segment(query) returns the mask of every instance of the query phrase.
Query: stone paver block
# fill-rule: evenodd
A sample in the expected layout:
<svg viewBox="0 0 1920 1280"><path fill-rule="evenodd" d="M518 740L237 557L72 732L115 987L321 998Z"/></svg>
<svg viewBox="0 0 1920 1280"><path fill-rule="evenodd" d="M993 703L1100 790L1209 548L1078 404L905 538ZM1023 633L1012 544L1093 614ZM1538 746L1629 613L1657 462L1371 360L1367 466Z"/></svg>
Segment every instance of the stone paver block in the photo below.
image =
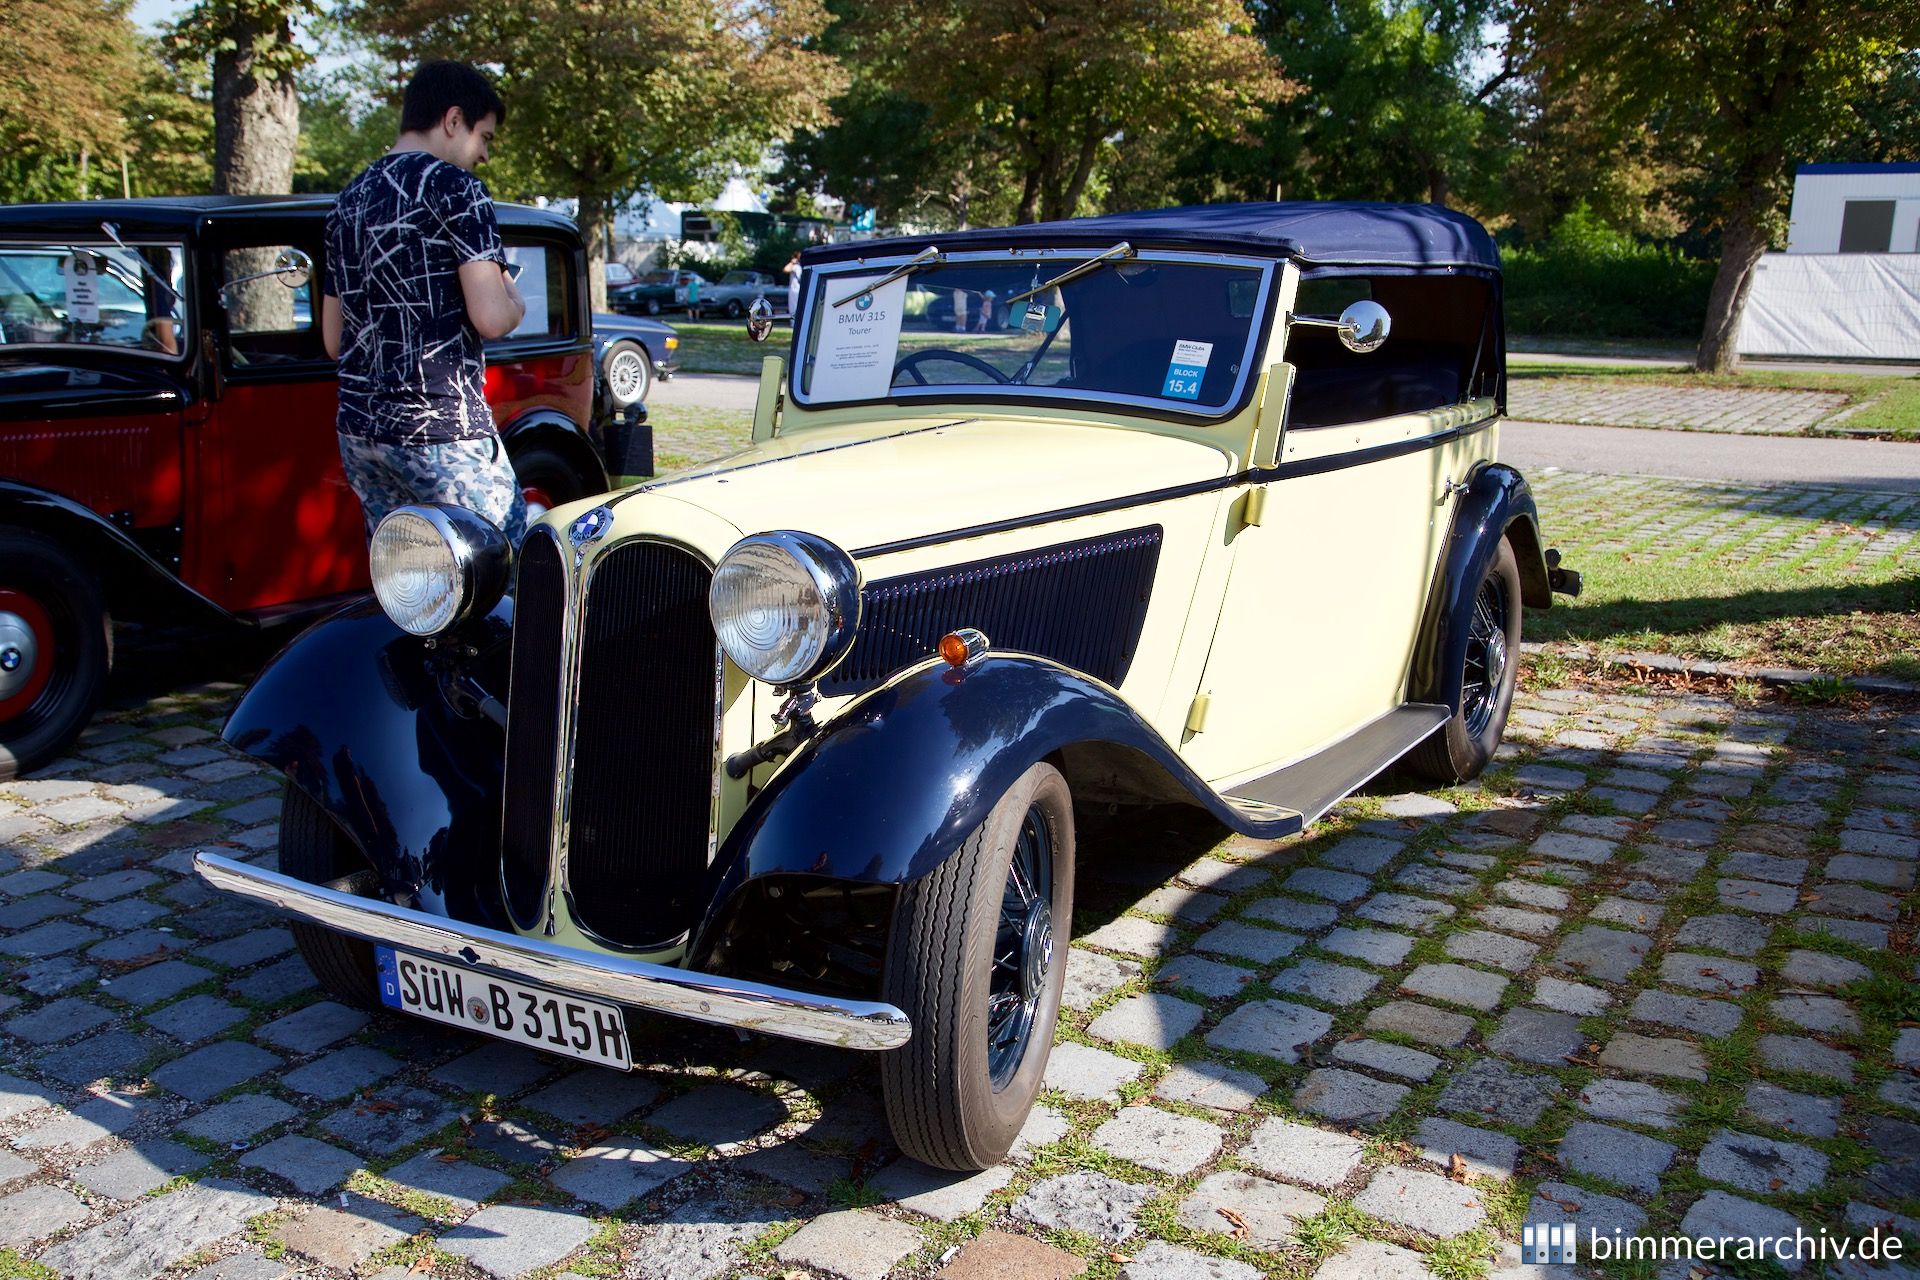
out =
<svg viewBox="0 0 1920 1280"><path fill-rule="evenodd" d="M1557 966L1575 973L1614 983L1623 982L1641 963L1652 948L1651 940L1641 935L1597 925L1589 925L1566 937L1554 955Z"/></svg>
<svg viewBox="0 0 1920 1280"><path fill-rule="evenodd" d="M1535 983L1534 998L1537 1003L1555 1011L1581 1016L1593 1016L1604 1012L1612 1002L1611 994L1602 989L1549 976L1543 976Z"/></svg>
<svg viewBox="0 0 1920 1280"><path fill-rule="evenodd" d="M1817 1151L1798 1144L1721 1129L1701 1150L1697 1163L1698 1172L1704 1178L1761 1195L1798 1194L1812 1189L1824 1180L1829 1158Z"/></svg>
<svg viewBox="0 0 1920 1280"><path fill-rule="evenodd" d="M1916 865L1888 859L1849 854L1841 854L1829 859L1823 873L1832 880L1859 881L1894 889L1911 889L1915 885Z"/></svg>
<svg viewBox="0 0 1920 1280"><path fill-rule="evenodd" d="M1549 912L1565 912L1570 906L1570 896L1564 888L1525 880L1511 879L1498 883L1493 890L1502 897L1529 907Z"/></svg>
<svg viewBox="0 0 1920 1280"><path fill-rule="evenodd" d="M1831 1138L1837 1136L1841 1099L1826 1098L1794 1092L1769 1083L1757 1081L1749 1085L1745 1098L1745 1109L1748 1114L1768 1125L1812 1138Z"/></svg>
<svg viewBox="0 0 1920 1280"><path fill-rule="evenodd" d="M1878 1197L1909 1200L1920 1199L1920 1125L1884 1117L1872 1117L1862 1127L1862 1135L1880 1160L1864 1174L1864 1185Z"/></svg>
<svg viewBox="0 0 1920 1280"><path fill-rule="evenodd" d="M1420 966L1402 980L1401 989L1419 995L1484 1011L1497 1007L1508 984L1507 979L1459 964L1435 963Z"/></svg>
<svg viewBox="0 0 1920 1280"><path fill-rule="evenodd" d="M1783 915L1793 910L1798 900L1798 891L1794 887L1751 880L1722 879L1717 882L1718 901L1725 907L1767 915Z"/></svg>
<svg viewBox="0 0 1920 1280"><path fill-rule="evenodd" d="M204 1101L223 1091L281 1066L283 1059L256 1046L238 1041L223 1041L191 1052L164 1065L151 1074L154 1082L192 1101Z"/></svg>
<svg viewBox="0 0 1920 1280"><path fill-rule="evenodd" d="M572 1124L595 1124L610 1127L641 1107L650 1104L659 1094L659 1084L644 1076L593 1068L577 1072L522 1099L525 1105Z"/></svg>
<svg viewBox="0 0 1920 1280"><path fill-rule="evenodd" d="M1178 946L1179 934L1175 926L1132 916L1121 916L1094 930L1076 941L1091 946L1145 957L1160 956Z"/></svg>
<svg viewBox="0 0 1920 1280"><path fill-rule="evenodd" d="M1554 793L1578 790L1587 784L1586 774L1573 770L1534 763L1515 772L1514 783L1525 793Z"/></svg>
<svg viewBox="0 0 1920 1280"><path fill-rule="evenodd" d="M176 1262L240 1230L248 1219L273 1208L275 1201L240 1185L210 1179L146 1201L45 1251L37 1261L72 1280L117 1280L160 1273Z"/></svg>
<svg viewBox="0 0 1920 1280"><path fill-rule="evenodd" d="M273 1237L288 1250L342 1271L350 1271L373 1254L407 1239L424 1225L421 1219L399 1209L361 1195L348 1195L344 1206L322 1205L278 1227Z"/></svg>
<svg viewBox="0 0 1920 1280"><path fill-rule="evenodd" d="M1315 959L1308 959L1289 966L1269 981L1276 991L1303 996L1337 1006L1351 1005L1364 998L1380 981L1377 975L1359 968Z"/></svg>
<svg viewBox="0 0 1920 1280"><path fill-rule="evenodd" d="M76 1169L73 1173L74 1180L91 1191L120 1200L132 1200L144 1195L176 1176L196 1171L210 1162L210 1157L189 1147L163 1139L150 1139L121 1150L103 1159Z"/></svg>
<svg viewBox="0 0 1920 1280"><path fill-rule="evenodd" d="M1533 1226L1573 1225L1577 1230L1584 1260L1590 1232L1615 1239L1638 1234L1645 1224L1645 1213L1628 1201L1564 1183L1550 1181L1540 1184L1528 1205L1524 1224Z"/></svg>
<svg viewBox="0 0 1920 1280"><path fill-rule="evenodd" d="M740 1246L785 1220L784 1213L751 1200L734 1200L721 1195L701 1195L688 1200L666 1217L657 1229L630 1248L623 1247L623 1272L651 1280L711 1280L734 1271L742 1261Z"/></svg>
<svg viewBox="0 0 1920 1280"><path fill-rule="evenodd" d="M1215 1257L1155 1239L1139 1248L1117 1275L1116 1280L1261 1280L1263 1272L1247 1263Z"/></svg>
<svg viewBox="0 0 1920 1280"><path fill-rule="evenodd" d="M1409 1088L1337 1068L1322 1068L1311 1071L1294 1095L1294 1105L1338 1123L1366 1126L1376 1125L1388 1118L1410 1092Z"/></svg>
<svg viewBox="0 0 1920 1280"><path fill-rule="evenodd" d="M0 1198L0 1239L15 1247L30 1247L90 1215L89 1207L69 1192L46 1184L39 1184Z"/></svg>
<svg viewBox="0 0 1920 1280"><path fill-rule="evenodd" d="M1365 1151L1362 1142L1345 1135L1278 1118L1270 1118L1257 1128L1239 1154L1243 1161L1286 1181L1329 1191L1338 1187L1359 1167Z"/></svg>
<svg viewBox="0 0 1920 1280"><path fill-rule="evenodd" d="M359 1091L399 1070L402 1063L369 1045L349 1045L284 1074L282 1081L288 1088L325 1100L338 1100Z"/></svg>
<svg viewBox="0 0 1920 1280"><path fill-rule="evenodd" d="M150 1037L128 1030L108 1030L97 1032L41 1054L36 1061L41 1073L70 1084L85 1085L103 1078L129 1082L134 1068L151 1057L160 1046Z"/></svg>
<svg viewBox="0 0 1920 1280"><path fill-rule="evenodd" d="M1333 1047L1332 1056L1336 1061L1366 1068L1380 1073L1417 1081L1429 1080L1440 1064L1440 1059L1432 1055L1400 1045L1369 1039L1340 1041Z"/></svg>
<svg viewBox="0 0 1920 1280"><path fill-rule="evenodd" d="M1434 1236L1449 1238L1476 1229L1485 1219L1486 1213L1475 1192L1469 1187L1433 1173L1389 1166L1377 1172L1364 1190L1354 1200L1354 1207L1375 1217Z"/></svg>
<svg viewBox="0 0 1920 1280"><path fill-rule="evenodd" d="M1154 1195L1154 1187L1124 1182L1092 1171L1078 1171L1041 1180L1028 1189L1011 1207L1013 1217L1052 1229L1078 1231L1116 1245L1137 1230L1136 1213Z"/></svg>
<svg viewBox="0 0 1920 1280"><path fill-rule="evenodd" d="M1197 1061L1175 1064L1156 1086L1155 1095L1165 1100L1182 1102L1235 1112L1247 1111L1267 1089L1266 1083L1252 1073L1218 1063Z"/></svg>
<svg viewBox="0 0 1920 1280"><path fill-rule="evenodd" d="M1759 981L1759 971L1754 965L1741 961L1694 953L1676 952L1662 957L1659 980L1672 985L1717 994L1739 994L1752 989Z"/></svg>
<svg viewBox="0 0 1920 1280"><path fill-rule="evenodd" d="M1547 832L1534 842L1529 851L1532 855L1587 864L1601 864L1611 859L1618 848L1614 842L1590 836L1572 834L1561 831Z"/></svg>
<svg viewBox="0 0 1920 1280"><path fill-rule="evenodd" d="M1089 1034L1100 1039L1138 1044L1165 1051L1197 1027L1204 1013L1201 1006L1173 995L1151 993L1124 998L1094 1019L1087 1029Z"/></svg>
<svg viewBox="0 0 1920 1280"><path fill-rule="evenodd" d="M1387 926L1426 929L1438 921L1454 915L1457 910L1452 904L1406 894L1382 893L1373 896L1352 913L1358 918Z"/></svg>
<svg viewBox="0 0 1920 1280"><path fill-rule="evenodd" d="M1847 1036L1860 1034L1860 1022L1852 1008L1843 1001L1832 997L1795 994L1788 994L1770 1001L1769 1009L1776 1017L1816 1032Z"/></svg>
<svg viewBox="0 0 1920 1280"><path fill-rule="evenodd" d="M1124 1107L1118 1115L1099 1126L1090 1139L1094 1146L1139 1165L1179 1177L1210 1161L1222 1146L1222 1131L1204 1121L1147 1106Z"/></svg>
<svg viewBox="0 0 1920 1280"><path fill-rule="evenodd" d="M1381 1006L1369 1012L1364 1024L1367 1030L1393 1032L1436 1047L1449 1048L1463 1044L1474 1028L1473 1020L1468 1016L1411 1001L1396 1001Z"/></svg>
<svg viewBox="0 0 1920 1280"><path fill-rule="evenodd" d="M1635 872L1655 880L1671 883L1690 883L1706 863L1705 855L1688 850L1654 846L1642 848L1641 857L1632 865Z"/></svg>
<svg viewBox="0 0 1920 1280"><path fill-rule="evenodd" d="M1684 1099L1643 1082L1600 1078L1591 1082L1581 1090L1577 1103L1585 1113L1599 1120L1612 1120L1663 1130L1672 1129L1685 1105Z"/></svg>
<svg viewBox="0 0 1920 1280"><path fill-rule="evenodd" d="M314 1195L328 1190L337 1185L362 1164L357 1156L325 1143L297 1135L288 1135L275 1140L243 1156L239 1162L242 1166L257 1168L276 1174L305 1194Z"/></svg>
<svg viewBox="0 0 1920 1280"><path fill-rule="evenodd" d="M1088 1263L1072 1254L1028 1237L988 1229L964 1244L953 1258L937 1275L936 1280L1069 1280L1085 1271Z"/></svg>
<svg viewBox="0 0 1920 1280"><path fill-rule="evenodd" d="M1394 879L1394 884L1423 893L1431 893L1440 897L1459 897L1474 891L1481 887L1478 878L1465 872L1444 867L1425 864L1416 864L1401 871Z"/></svg>
<svg viewBox="0 0 1920 1280"><path fill-rule="evenodd" d="M509 1118L499 1118L472 1125L469 1142L473 1146L515 1166L542 1165L557 1160L567 1137L560 1129L537 1121L527 1122Z"/></svg>
<svg viewBox="0 0 1920 1280"><path fill-rule="evenodd" d="M1066 1135L1072 1127L1065 1117L1044 1104L1035 1104L1015 1140L1009 1153L1009 1159L1025 1160L1035 1152L1056 1142Z"/></svg>
<svg viewBox="0 0 1920 1280"><path fill-rule="evenodd" d="M1488 1117L1497 1123L1522 1127L1531 1126L1561 1092L1561 1085L1550 1077L1519 1071L1496 1059L1481 1058L1471 1061L1454 1075L1438 1098L1438 1109L1458 1114Z"/></svg>
<svg viewBox="0 0 1920 1280"><path fill-rule="evenodd" d="M620 1142L595 1146L564 1162L550 1176L551 1183L574 1197L609 1210L617 1209L688 1171L693 1166L645 1143Z"/></svg>
<svg viewBox="0 0 1920 1280"><path fill-rule="evenodd" d="M1499 933L1485 930L1469 930L1452 934L1446 939L1445 952L1455 959L1488 965L1511 972L1518 972L1528 967L1539 950L1537 945Z"/></svg>
<svg viewBox="0 0 1920 1280"><path fill-rule="evenodd" d="M230 1144L241 1143L297 1114L297 1110L283 1101L263 1094L249 1093L227 1100L185 1121L180 1127L181 1132L208 1140Z"/></svg>
<svg viewBox="0 0 1920 1280"><path fill-rule="evenodd" d="M1809 1038L1772 1034L1761 1037L1758 1046L1762 1061L1777 1071L1803 1072L1849 1083L1854 1079L1854 1062L1847 1053Z"/></svg>
<svg viewBox="0 0 1920 1280"><path fill-rule="evenodd" d="M1900 900L1893 895L1869 890L1857 885L1826 882L1816 886L1816 894L1807 901L1807 908L1817 914L1854 917L1890 922L1898 918Z"/></svg>
<svg viewBox="0 0 1920 1280"><path fill-rule="evenodd" d="M1309 902L1294 898L1276 896L1258 899L1242 910L1242 916L1275 924L1294 931L1312 933L1330 926L1343 917L1343 910L1327 903Z"/></svg>
<svg viewBox="0 0 1920 1280"><path fill-rule="evenodd" d="M1557 917L1540 912L1502 905L1484 905L1473 911L1475 918L1493 929L1508 933L1515 933L1543 939L1557 931L1561 922Z"/></svg>
<svg viewBox="0 0 1920 1280"><path fill-rule="evenodd" d="M1755 956L1766 946L1773 929L1772 924L1749 917L1720 914L1693 917L1682 924L1674 939L1682 947L1705 947L1742 956Z"/></svg>
<svg viewBox="0 0 1920 1280"><path fill-rule="evenodd" d="M1399 1246L1371 1240L1356 1240L1347 1244L1314 1272L1311 1280L1432 1280L1435 1273L1425 1266L1421 1254Z"/></svg>
<svg viewBox="0 0 1920 1280"><path fill-rule="evenodd" d="M1870 972L1865 966L1846 958L1804 949L1796 949L1789 952L1781 971L1781 980L1789 986L1806 989L1835 990L1869 976Z"/></svg>
<svg viewBox="0 0 1920 1280"><path fill-rule="evenodd" d="M445 1161L436 1152L426 1152L388 1170L382 1175L386 1180L410 1191L446 1200L461 1212L469 1211L511 1182L509 1176L494 1169L462 1161Z"/></svg>
<svg viewBox="0 0 1920 1280"><path fill-rule="evenodd" d="M1565 1065L1566 1059L1582 1052L1586 1041L1576 1018L1570 1014L1544 1011L1522 1006L1509 1010L1498 1028L1488 1039L1488 1047L1497 1053L1531 1063L1557 1067Z"/></svg>
<svg viewBox="0 0 1920 1280"><path fill-rule="evenodd" d="M1649 1195L1658 1190L1660 1174L1669 1166L1677 1150L1672 1145L1647 1136L1591 1122L1579 1122L1570 1127L1557 1148L1562 1168L1596 1177Z"/></svg>
<svg viewBox="0 0 1920 1280"><path fill-rule="evenodd" d="M25 1131L15 1133L11 1140L16 1148L29 1151L46 1150L77 1151L103 1138L123 1132L132 1127L156 1106L147 1098L117 1092L93 1096L77 1106L57 1110Z"/></svg>
<svg viewBox="0 0 1920 1280"><path fill-rule="evenodd" d="M67 921L57 921L15 933L0 935L0 952L22 959L37 959L57 955L98 939L100 935L95 931Z"/></svg>
<svg viewBox="0 0 1920 1280"><path fill-rule="evenodd" d="M6 1033L35 1045L55 1043L85 1033L113 1020L113 1016L87 1000L75 998L64 998L42 1005L33 1012L13 1019L4 1025Z"/></svg>
<svg viewBox="0 0 1920 1280"><path fill-rule="evenodd" d="M423 1138L455 1119L455 1109L436 1093L407 1086L395 1086L370 1096L353 1099L320 1121L320 1127L333 1136L378 1155L389 1155Z"/></svg>
<svg viewBox="0 0 1920 1280"><path fill-rule="evenodd" d="M871 1186L888 1200L910 1210L944 1221L954 1221L980 1209L992 1194L1004 1188L1013 1178L1014 1170L1002 1164L978 1173L966 1174L931 1167L904 1157L872 1177Z"/></svg>
<svg viewBox="0 0 1920 1280"><path fill-rule="evenodd" d="M502 1280L513 1280L529 1271L555 1263L578 1249L595 1232L595 1224L586 1215L543 1207L516 1205L495 1205L483 1210L439 1238L437 1248L467 1258L479 1269Z"/></svg>
<svg viewBox="0 0 1920 1280"><path fill-rule="evenodd" d="M144 1008L216 977L213 971L184 961L171 959L149 965L101 984L106 993L139 1008Z"/></svg>
<svg viewBox="0 0 1920 1280"><path fill-rule="evenodd" d="M1213 928L1198 938L1193 944L1196 950L1249 960L1261 965L1271 964L1289 954L1306 940L1300 935L1282 930L1233 921L1229 921Z"/></svg>
<svg viewBox="0 0 1920 1280"><path fill-rule="evenodd" d="M1043 1080L1045 1087L1058 1089L1072 1097L1090 1100L1117 1099L1120 1085L1137 1077L1142 1069L1140 1064L1103 1051L1071 1042L1055 1044L1050 1055Z"/></svg>
<svg viewBox="0 0 1920 1280"><path fill-rule="evenodd" d="M1108 956L1076 946L1069 950L1061 1004L1066 1008L1084 1011L1112 991L1138 975L1142 969L1138 963Z"/></svg>
<svg viewBox="0 0 1920 1280"><path fill-rule="evenodd" d="M1750 1240L1762 1237L1792 1238L1801 1226L1791 1214L1718 1191L1709 1191L1689 1208L1680 1225L1680 1233L1691 1238L1730 1241ZM1798 1271L1805 1264L1789 1251L1788 1258L1777 1260L1787 1271Z"/></svg>
<svg viewBox="0 0 1920 1280"><path fill-rule="evenodd" d="M1507 1135L1466 1125L1447 1119L1430 1116L1423 1120L1414 1138L1423 1159L1451 1172L1453 1156L1460 1156L1469 1175L1508 1178L1514 1174L1519 1152L1519 1143Z"/></svg>
<svg viewBox="0 0 1920 1280"><path fill-rule="evenodd" d="M1664 912L1662 908L1646 902L1623 897L1606 897L1596 904L1589 914L1591 919L1620 925L1630 930L1650 930L1659 928Z"/></svg>
<svg viewBox="0 0 1920 1280"><path fill-rule="evenodd" d="M1722 874L1733 879L1763 881L1783 885L1798 885L1805 879L1808 864L1804 858L1787 858L1765 853L1742 851L1728 854L1718 866Z"/></svg>
<svg viewBox="0 0 1920 1280"><path fill-rule="evenodd" d="M1708 1078L1704 1058L1700 1050L1689 1042L1667 1038L1654 1038L1624 1032L1614 1035L1598 1058L1601 1066L1634 1074L1704 1081Z"/></svg>
<svg viewBox="0 0 1920 1280"><path fill-rule="evenodd" d="M1220 1172L1209 1175L1183 1199L1176 1214L1180 1224L1198 1232L1232 1236L1260 1249L1275 1249L1291 1238L1297 1220L1322 1212L1326 1204L1324 1197L1302 1189L1239 1172ZM1222 1209L1235 1215L1230 1220Z"/></svg>
<svg viewBox="0 0 1920 1280"><path fill-rule="evenodd" d="M1332 1025L1332 1018L1323 1012L1285 1001L1269 1000L1245 1004L1228 1015L1205 1037L1208 1043L1218 1048L1250 1052L1291 1064L1299 1061L1302 1049L1328 1032ZM1060 1050L1071 1046L1063 1045L1055 1049L1056 1061ZM1051 1065L1047 1074L1051 1081Z"/></svg>
<svg viewBox="0 0 1920 1280"><path fill-rule="evenodd" d="M1742 1008L1730 1002L1683 995L1649 988L1637 996L1630 1012L1632 1019L1691 1031L1710 1038L1725 1037L1737 1029L1742 1019Z"/></svg>
<svg viewBox="0 0 1920 1280"><path fill-rule="evenodd" d="M895 1263L920 1247L920 1233L911 1226L862 1209L837 1210L815 1219L775 1248L775 1256L786 1262L810 1266L846 1280L881 1280Z"/></svg>
<svg viewBox="0 0 1920 1280"><path fill-rule="evenodd" d="M1216 999L1235 995L1256 976L1255 971L1241 966L1225 964L1189 954L1178 957L1160 966L1154 976L1154 982L1171 990L1194 992L1212 999Z"/></svg>
<svg viewBox="0 0 1920 1280"><path fill-rule="evenodd" d="M429 1076L433 1081L464 1092L487 1093L503 1098L512 1096L549 1073L556 1065L555 1061L519 1045L502 1042L492 1042L436 1068Z"/></svg>
<svg viewBox="0 0 1920 1280"><path fill-rule="evenodd" d="M1381 967L1393 967L1401 962L1413 945L1413 939L1404 935L1383 930L1350 928L1338 928L1317 943L1323 949Z"/></svg>
<svg viewBox="0 0 1920 1280"><path fill-rule="evenodd" d="M1282 889L1338 903L1351 903L1365 896L1371 888L1370 882L1366 877L1318 867L1295 870L1282 884Z"/></svg>
<svg viewBox="0 0 1920 1280"><path fill-rule="evenodd" d="M1406 848L1404 844L1374 836L1350 836L1340 841L1320 856L1319 861L1324 865L1368 876L1378 873Z"/></svg>
<svg viewBox="0 0 1920 1280"><path fill-rule="evenodd" d="M303 1054L315 1052L351 1035L366 1025L368 1014L331 1001L322 1001L271 1022L253 1032L256 1038L276 1047Z"/></svg>

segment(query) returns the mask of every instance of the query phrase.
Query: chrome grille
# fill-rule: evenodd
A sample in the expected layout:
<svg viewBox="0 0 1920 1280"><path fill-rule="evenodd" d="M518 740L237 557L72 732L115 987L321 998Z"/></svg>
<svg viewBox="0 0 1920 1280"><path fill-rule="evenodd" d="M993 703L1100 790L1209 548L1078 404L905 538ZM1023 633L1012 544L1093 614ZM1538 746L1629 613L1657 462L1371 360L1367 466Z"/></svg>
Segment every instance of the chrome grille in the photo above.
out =
<svg viewBox="0 0 1920 1280"><path fill-rule="evenodd" d="M528 929L538 926L548 875L556 780L556 748L561 705L560 674L566 591L565 572L557 540L544 528L528 536L521 555L515 605L502 831L502 881L509 909L517 924Z"/></svg>

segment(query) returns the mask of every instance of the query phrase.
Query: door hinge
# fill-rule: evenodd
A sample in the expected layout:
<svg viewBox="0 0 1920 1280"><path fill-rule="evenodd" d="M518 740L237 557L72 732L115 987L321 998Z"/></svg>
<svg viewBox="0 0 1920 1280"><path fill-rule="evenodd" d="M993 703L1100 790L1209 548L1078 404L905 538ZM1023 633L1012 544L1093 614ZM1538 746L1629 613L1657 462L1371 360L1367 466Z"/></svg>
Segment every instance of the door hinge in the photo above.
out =
<svg viewBox="0 0 1920 1280"><path fill-rule="evenodd" d="M1184 726L1186 733L1191 735L1203 732L1206 724L1211 701L1209 694L1202 693L1195 696L1188 712Z"/></svg>
<svg viewBox="0 0 1920 1280"><path fill-rule="evenodd" d="M1241 527L1255 527L1263 524L1268 490L1266 486L1258 486L1248 490L1241 499L1240 520Z"/></svg>

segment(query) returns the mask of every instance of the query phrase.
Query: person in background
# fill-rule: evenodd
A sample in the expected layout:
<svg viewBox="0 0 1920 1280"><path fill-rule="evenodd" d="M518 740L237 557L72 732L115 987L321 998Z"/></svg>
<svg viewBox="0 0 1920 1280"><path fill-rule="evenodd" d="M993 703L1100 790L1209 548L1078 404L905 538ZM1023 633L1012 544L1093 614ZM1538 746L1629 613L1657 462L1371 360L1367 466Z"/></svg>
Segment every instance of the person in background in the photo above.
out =
<svg viewBox="0 0 1920 1280"><path fill-rule="evenodd" d="M686 298L689 318L697 320L699 316L699 292L702 279L697 273L690 273L687 285Z"/></svg>
<svg viewBox="0 0 1920 1280"><path fill-rule="evenodd" d="M409 503L443 503L471 508L501 528L516 546L525 533L526 505L483 392L484 340L508 335L523 319L526 306L511 277L490 194L473 170L486 161L506 107L483 73L462 62L430 62L420 67L404 91L398 139L389 150L346 185L327 220L321 332L327 351L339 359L337 432L346 475L363 506L368 537L391 509Z"/></svg>
<svg viewBox="0 0 1920 1280"><path fill-rule="evenodd" d="M802 269L800 263L801 253L797 250L783 267L787 278L787 313L790 319L797 323L797 312L799 303Z"/></svg>

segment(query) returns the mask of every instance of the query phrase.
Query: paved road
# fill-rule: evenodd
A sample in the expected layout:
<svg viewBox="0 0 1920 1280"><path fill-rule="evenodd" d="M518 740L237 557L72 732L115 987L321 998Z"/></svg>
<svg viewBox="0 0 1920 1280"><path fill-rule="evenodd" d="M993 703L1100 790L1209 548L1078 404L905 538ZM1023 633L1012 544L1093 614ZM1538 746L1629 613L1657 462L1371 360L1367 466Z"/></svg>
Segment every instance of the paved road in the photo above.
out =
<svg viewBox="0 0 1920 1280"><path fill-rule="evenodd" d="M1502 426L1501 458L1529 472L1552 467L1576 471L1760 483L1790 483L1920 493L1920 445L1888 442L1739 435L1513 421Z"/></svg>
<svg viewBox="0 0 1920 1280"><path fill-rule="evenodd" d="M1874 364L1850 361L1761 360L1751 358L1743 362L1742 371L1849 373L1873 376L1891 376L1902 377L1920 375L1920 365L1901 363ZM1508 354L1509 364L1545 364L1609 367L1633 367L1682 369L1691 367L1691 357L1679 358L1572 354L1532 351L1513 351Z"/></svg>
<svg viewBox="0 0 1920 1280"><path fill-rule="evenodd" d="M657 382L648 398L650 409L665 406L683 406L751 412L756 401L758 378L740 375L681 373L669 379Z"/></svg>

